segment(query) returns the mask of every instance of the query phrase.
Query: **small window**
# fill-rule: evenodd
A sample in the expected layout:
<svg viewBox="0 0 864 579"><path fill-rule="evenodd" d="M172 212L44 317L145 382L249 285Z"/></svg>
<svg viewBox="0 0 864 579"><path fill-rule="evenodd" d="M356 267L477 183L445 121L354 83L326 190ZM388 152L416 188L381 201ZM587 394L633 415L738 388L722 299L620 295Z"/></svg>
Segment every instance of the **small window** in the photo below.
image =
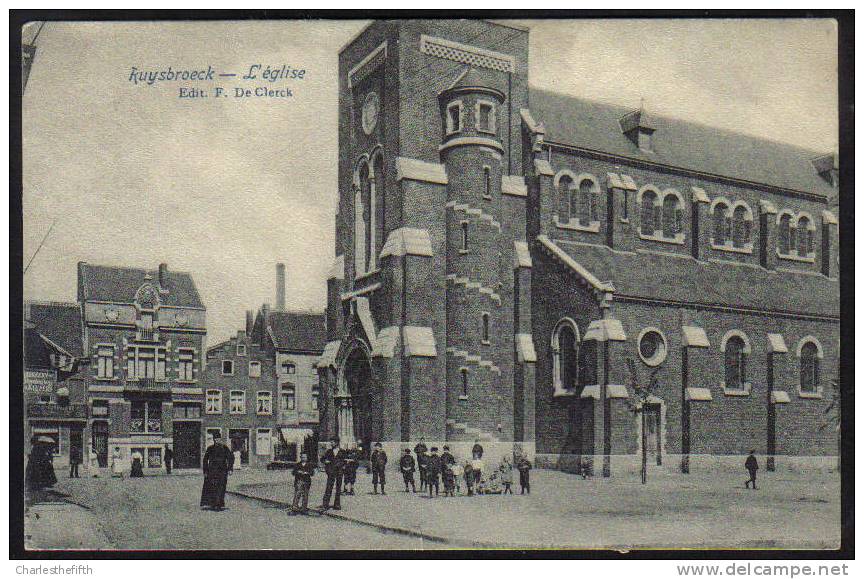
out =
<svg viewBox="0 0 864 579"><path fill-rule="evenodd" d="M665 360L667 355L667 348L665 339L661 333L654 329L645 329L639 337L638 343L639 355L645 364L652 366L657 366Z"/></svg>
<svg viewBox="0 0 864 579"><path fill-rule="evenodd" d="M469 224L466 220L461 223L461 243L460 252L467 253L469 249Z"/></svg>
<svg viewBox="0 0 864 579"><path fill-rule="evenodd" d="M286 385L281 387L280 404L280 409L283 411L292 411L296 409L296 393L293 385Z"/></svg>
<svg viewBox="0 0 864 579"><path fill-rule="evenodd" d="M178 376L180 381L190 381L194 380L194 351L191 349L179 349L178 356L179 369Z"/></svg>
<svg viewBox="0 0 864 579"><path fill-rule="evenodd" d="M272 446L271 429L257 429L256 436L256 454L260 456L269 456L272 452Z"/></svg>
<svg viewBox="0 0 864 579"><path fill-rule="evenodd" d="M294 363L286 361L281 364L281 369L283 374L296 374L296 366Z"/></svg>
<svg viewBox="0 0 864 579"><path fill-rule="evenodd" d="M257 394L257 407L256 412L260 415L268 415L272 414L272 393L269 391L259 391Z"/></svg>
<svg viewBox="0 0 864 579"><path fill-rule="evenodd" d="M244 344L237 344L236 351L237 356L246 356L247 352L247 346Z"/></svg>
<svg viewBox="0 0 864 579"><path fill-rule="evenodd" d="M642 196L641 201L641 206L640 229L641 235L646 236L653 237L657 228L657 213L659 209L657 206L658 199L656 194L652 191L645 191Z"/></svg>
<svg viewBox="0 0 864 579"><path fill-rule="evenodd" d="M622 214L621 218L623 222L629 220L629 192L626 188L623 191L623 199Z"/></svg>
<svg viewBox="0 0 864 579"><path fill-rule="evenodd" d="M460 370L461 378L462 392L461 397L467 399L468 395L468 371L465 367Z"/></svg>
<svg viewBox="0 0 864 579"><path fill-rule="evenodd" d="M785 255L789 254L794 244L793 237L793 230L791 226L791 216L788 214L783 214L779 222L778 241L778 252Z"/></svg>
<svg viewBox="0 0 864 579"><path fill-rule="evenodd" d="M317 411L320 407L320 397L321 389L317 386L313 386L311 392L311 409Z"/></svg>
<svg viewBox="0 0 864 579"><path fill-rule="evenodd" d="M108 400L92 400L91 415L93 417L105 417L109 416L110 409L110 405Z"/></svg>
<svg viewBox="0 0 864 579"><path fill-rule="evenodd" d="M261 376L261 361L249 361L248 371L249 377L257 378Z"/></svg>
<svg viewBox="0 0 864 579"><path fill-rule="evenodd" d="M173 420L184 419L196 419L201 417L201 408L200 404L179 403L175 403L173 409Z"/></svg>
<svg viewBox="0 0 864 579"><path fill-rule="evenodd" d="M485 344L489 344L490 340L490 315L484 312L482 315L482 342Z"/></svg>
<svg viewBox="0 0 864 579"><path fill-rule="evenodd" d="M97 350L97 378L114 378L114 346L99 346Z"/></svg>
<svg viewBox="0 0 864 579"><path fill-rule="evenodd" d="M819 377L819 369L818 348L816 344L812 342L807 342L801 347L800 356L800 389L802 393L818 393Z"/></svg>
<svg viewBox="0 0 864 579"><path fill-rule="evenodd" d="M246 414L245 392L240 390L232 390L230 393L230 403L229 412L232 414Z"/></svg>
<svg viewBox="0 0 864 579"><path fill-rule="evenodd" d="M746 390L746 345L743 339L739 336L733 335L725 342L725 386L727 389L740 390Z"/></svg>
<svg viewBox="0 0 864 579"><path fill-rule="evenodd" d="M222 392L219 390L208 390L206 394L206 414L222 414Z"/></svg>
<svg viewBox="0 0 864 579"><path fill-rule="evenodd" d="M800 257L805 257L810 256L813 252L813 238L810 221L806 216L802 216L798 221L797 228L797 252Z"/></svg>
<svg viewBox="0 0 864 579"><path fill-rule="evenodd" d="M461 117L462 107L461 102L454 102L449 105L447 111L447 133L449 134L459 132L462 130L461 121Z"/></svg>
<svg viewBox="0 0 864 579"><path fill-rule="evenodd" d="M222 375L234 375L234 362L231 360L222 360Z"/></svg>
<svg viewBox="0 0 864 579"><path fill-rule="evenodd" d="M477 130L482 132L493 133L495 132L494 114L494 109L491 103L482 103L478 103L477 112Z"/></svg>
<svg viewBox="0 0 864 579"><path fill-rule="evenodd" d="M725 245L730 238L731 220L729 216L729 210L726 204L722 203L718 203L714 208L713 219L713 241L714 245Z"/></svg>
<svg viewBox="0 0 864 579"><path fill-rule="evenodd" d="M491 199L492 197L491 168L485 165L483 168L484 190L483 197L487 199Z"/></svg>

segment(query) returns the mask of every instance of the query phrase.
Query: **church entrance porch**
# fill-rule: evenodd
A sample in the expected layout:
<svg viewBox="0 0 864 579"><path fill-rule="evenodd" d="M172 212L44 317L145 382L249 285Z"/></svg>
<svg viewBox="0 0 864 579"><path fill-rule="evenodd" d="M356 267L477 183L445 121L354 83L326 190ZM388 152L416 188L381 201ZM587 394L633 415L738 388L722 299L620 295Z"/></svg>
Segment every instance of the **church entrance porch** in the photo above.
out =
<svg viewBox="0 0 864 579"><path fill-rule="evenodd" d="M371 445L375 440L371 418L371 363L368 351L364 347L357 346L346 358L341 371L337 394L334 398L334 403L336 410L336 435L343 447L347 446L356 441L361 440L364 456L368 455Z"/></svg>

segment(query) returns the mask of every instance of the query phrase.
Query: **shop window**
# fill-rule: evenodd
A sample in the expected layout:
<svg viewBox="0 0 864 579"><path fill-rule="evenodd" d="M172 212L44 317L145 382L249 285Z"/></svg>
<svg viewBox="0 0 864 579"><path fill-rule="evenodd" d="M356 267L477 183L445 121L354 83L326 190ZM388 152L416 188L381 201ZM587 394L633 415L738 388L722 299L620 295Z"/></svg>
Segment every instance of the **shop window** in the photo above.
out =
<svg viewBox="0 0 864 579"><path fill-rule="evenodd" d="M157 447L158 448L147 448L147 468L162 468L162 449Z"/></svg>
<svg viewBox="0 0 864 579"><path fill-rule="evenodd" d="M161 401L150 401L132 400L131 407L130 432L139 434L150 433L160 433L162 430L162 405Z"/></svg>

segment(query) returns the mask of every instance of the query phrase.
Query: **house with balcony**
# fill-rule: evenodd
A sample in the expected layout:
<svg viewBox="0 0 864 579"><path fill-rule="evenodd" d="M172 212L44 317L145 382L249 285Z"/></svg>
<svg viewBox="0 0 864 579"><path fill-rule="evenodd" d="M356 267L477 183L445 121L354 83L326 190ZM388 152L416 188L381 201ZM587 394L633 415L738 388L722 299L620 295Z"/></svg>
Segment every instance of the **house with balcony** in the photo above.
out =
<svg viewBox="0 0 864 579"><path fill-rule="evenodd" d="M112 456L118 452L127 471L134 453L142 455L145 472L163 469L165 447L173 447L175 467L180 468L199 468L203 449L201 417L204 395L200 383L206 337L206 311L190 273L170 271L165 263L153 269L78 264L78 300L83 318L83 351L91 362L84 376L89 414L86 437L91 441L84 460L94 467L107 467Z"/></svg>
<svg viewBox="0 0 864 579"><path fill-rule="evenodd" d="M45 435L54 441L54 466L68 466L71 448L77 448L83 457L84 445L84 433L87 423L87 392L81 372L88 362L83 357L80 307L75 303L45 302L26 302L24 308L24 360L25 364L23 390L25 418L25 454L29 453L31 438Z"/></svg>

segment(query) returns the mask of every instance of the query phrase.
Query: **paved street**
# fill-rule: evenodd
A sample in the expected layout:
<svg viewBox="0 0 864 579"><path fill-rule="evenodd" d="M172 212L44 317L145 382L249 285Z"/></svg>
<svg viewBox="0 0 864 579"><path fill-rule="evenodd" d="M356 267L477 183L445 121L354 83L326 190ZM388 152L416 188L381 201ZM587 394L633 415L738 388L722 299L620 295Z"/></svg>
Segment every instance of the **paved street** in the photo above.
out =
<svg viewBox="0 0 864 579"><path fill-rule="evenodd" d="M417 549L441 548L417 538L383 533L377 529L318 516L288 516L284 509L232 496L227 497L228 510L221 512L200 511L198 503L202 481L201 475L171 475L137 479L85 478L70 480L62 477L54 489L83 507L38 504L30 509L25 526L29 545L35 548L120 549L124 550L183 549L356 549L370 548ZM37 524L32 523L34 510L41 513Z"/></svg>
<svg viewBox="0 0 864 579"><path fill-rule="evenodd" d="M229 478L229 489L267 501L227 496L228 511L220 513L200 511L198 503L202 478L198 473L132 479L84 478L73 480L62 478L55 489L78 507L50 499L29 509L27 521L28 544L36 548L185 549L414 549L480 547L505 547L636 548L640 547L739 548L831 548L839 543L839 477L835 474L763 473L759 492L745 490L741 474L695 473L685 477L678 474L655 472L644 488L635 477L584 480L571 474L540 470L532 472L532 496L492 496L430 499L404 492L394 476L386 497L371 495L371 479L360 469L356 496L343 498L342 520L325 516L290 517L279 503L289 501L290 484L288 471L243 470ZM325 477L319 472L314 479L310 505L320 505ZM437 543L407 533L441 539Z"/></svg>

